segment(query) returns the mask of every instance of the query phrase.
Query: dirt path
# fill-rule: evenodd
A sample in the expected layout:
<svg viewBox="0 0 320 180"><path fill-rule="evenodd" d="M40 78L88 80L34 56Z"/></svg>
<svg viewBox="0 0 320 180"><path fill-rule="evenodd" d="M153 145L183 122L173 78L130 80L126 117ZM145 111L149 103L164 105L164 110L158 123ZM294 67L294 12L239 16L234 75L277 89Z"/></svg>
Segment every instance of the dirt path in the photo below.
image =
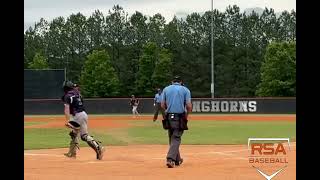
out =
<svg viewBox="0 0 320 180"><path fill-rule="evenodd" d="M34 150L26 150L24 153L24 179L27 180L60 180L64 179L73 180L100 180L104 179L121 180L134 179L145 180L181 179L188 180L210 180L214 179L223 180L251 180L264 179L248 162L248 151L246 145L181 145L181 153L184 159L184 162L181 167L170 169L166 168L165 163L165 157L168 146L160 145L135 145L133 146L115 146L107 147L103 161L95 160L95 153L90 148L81 148L78 155L77 159L68 159L62 155L68 149ZM294 142L291 150L288 154L288 167L272 179L291 180L296 180L296 150ZM262 169L269 175L279 169L278 167L271 167Z"/></svg>

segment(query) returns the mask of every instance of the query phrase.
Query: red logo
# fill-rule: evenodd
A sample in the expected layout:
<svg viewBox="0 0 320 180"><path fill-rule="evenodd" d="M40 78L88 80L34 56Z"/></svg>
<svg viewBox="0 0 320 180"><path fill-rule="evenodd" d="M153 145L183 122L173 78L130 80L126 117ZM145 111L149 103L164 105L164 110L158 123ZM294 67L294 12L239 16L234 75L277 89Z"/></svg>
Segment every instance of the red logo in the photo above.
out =
<svg viewBox="0 0 320 180"><path fill-rule="evenodd" d="M289 138L249 138L248 140L249 162L252 166L253 167L257 169L257 171L267 179L270 180L280 172L287 166L288 162L287 156L288 152L290 149L290 143ZM268 166L275 167L281 165L282 167L281 169L277 168L279 170L269 176L261 171L257 166L265 167ZM285 145L286 142L289 145Z"/></svg>

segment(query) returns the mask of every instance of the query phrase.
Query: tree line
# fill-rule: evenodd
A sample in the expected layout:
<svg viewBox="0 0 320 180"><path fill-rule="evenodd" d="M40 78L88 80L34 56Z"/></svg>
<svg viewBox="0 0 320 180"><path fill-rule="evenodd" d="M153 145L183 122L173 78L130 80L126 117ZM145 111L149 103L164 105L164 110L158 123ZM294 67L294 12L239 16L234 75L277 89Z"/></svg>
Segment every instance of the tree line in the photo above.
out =
<svg viewBox="0 0 320 180"><path fill-rule="evenodd" d="M210 97L211 75L211 16L213 18L215 97L222 97L287 96L295 96L295 52L296 30L296 11L283 11L278 17L273 9L265 8L262 14L240 12L240 8L236 5L228 6L224 12L216 10L203 13L191 13L184 19L179 19L175 17L169 22L159 13L149 17L137 11L130 16L121 6L116 5L105 14L99 10L94 11L91 16L87 17L80 13L72 14L67 18L58 17L49 22L42 18L24 33L24 68L48 68L57 69L66 68L68 79L81 84L87 97L93 97L126 96L132 94L140 96L153 96L156 88L168 85L173 75L180 75L191 92L193 97ZM275 73L272 68L278 69L276 73L285 74L277 82L269 83L279 76L269 76L268 73ZM282 66L283 61L293 61ZM278 57L283 60L278 61L272 57ZM280 66L274 66L274 61L278 62ZM273 65L268 65L269 61Z"/></svg>

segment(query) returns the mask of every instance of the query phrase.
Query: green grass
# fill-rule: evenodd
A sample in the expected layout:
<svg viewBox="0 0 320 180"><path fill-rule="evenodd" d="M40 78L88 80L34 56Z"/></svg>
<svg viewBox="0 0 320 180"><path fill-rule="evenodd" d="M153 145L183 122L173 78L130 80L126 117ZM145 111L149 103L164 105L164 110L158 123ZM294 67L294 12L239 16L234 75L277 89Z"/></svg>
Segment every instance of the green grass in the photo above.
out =
<svg viewBox="0 0 320 180"><path fill-rule="evenodd" d="M67 129L56 128L46 129L34 128L36 129L29 128L24 130L24 149L38 149L59 148L68 147L70 141L69 130ZM93 131L91 135L98 140L103 142L103 144L112 145L126 145L127 143L113 137L109 135L101 133L97 133ZM86 146L88 145L84 142L80 140L80 147Z"/></svg>
<svg viewBox="0 0 320 180"><path fill-rule="evenodd" d="M45 124L48 122L24 122L24 126L28 126L41 124Z"/></svg>
<svg viewBox="0 0 320 180"><path fill-rule="evenodd" d="M182 138L182 144L246 144L249 137L254 137L265 138L263 137L274 138L280 137L285 138L290 138L290 141L295 141L296 137L296 122L280 121L273 121L269 122L265 121L258 122L254 121L189 121L189 130L185 132ZM128 124L132 127L127 128L101 129L90 129L90 133L96 138L101 141L106 145L117 145L140 144L168 144L167 131L163 130L162 127L161 122L158 121L154 123L151 121L137 120L135 121L128 121ZM25 149L55 148L68 147L69 142L70 140L67 129L57 129L25 129ZM87 146L87 144L81 141L80 146Z"/></svg>
<svg viewBox="0 0 320 180"><path fill-rule="evenodd" d="M246 144L249 138L255 137L264 138L278 138L283 137L285 138L290 137L291 141L295 141L296 133L296 129L295 131L296 124L291 122L277 121L279 122L267 122L241 121L237 122L227 121L211 121L207 122L194 123L195 128L191 128L189 132L185 134L185 143L196 144ZM191 122L192 127L193 122Z"/></svg>
<svg viewBox="0 0 320 180"><path fill-rule="evenodd" d="M261 138L268 137L272 138L285 137L289 137L291 141L295 141L296 133L295 127L296 127L294 122L286 122L282 121L274 122L265 122L243 121L189 121L189 130L185 131L182 139L184 144L246 144L249 137L257 137ZM168 144L167 132L163 130L160 123L153 126L157 126L157 128L152 127L152 125L148 125L147 122L145 127L133 127L128 130L130 138L134 139L133 143L140 144Z"/></svg>

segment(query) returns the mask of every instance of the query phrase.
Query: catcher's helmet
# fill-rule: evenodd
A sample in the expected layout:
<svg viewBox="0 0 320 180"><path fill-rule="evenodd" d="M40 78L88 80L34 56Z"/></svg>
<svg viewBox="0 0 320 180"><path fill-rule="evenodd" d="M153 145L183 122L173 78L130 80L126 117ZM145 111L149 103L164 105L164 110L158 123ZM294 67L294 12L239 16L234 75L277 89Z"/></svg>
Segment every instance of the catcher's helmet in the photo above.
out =
<svg viewBox="0 0 320 180"><path fill-rule="evenodd" d="M63 91L66 92L72 89L73 89L74 85L71 81L64 81L63 86Z"/></svg>

